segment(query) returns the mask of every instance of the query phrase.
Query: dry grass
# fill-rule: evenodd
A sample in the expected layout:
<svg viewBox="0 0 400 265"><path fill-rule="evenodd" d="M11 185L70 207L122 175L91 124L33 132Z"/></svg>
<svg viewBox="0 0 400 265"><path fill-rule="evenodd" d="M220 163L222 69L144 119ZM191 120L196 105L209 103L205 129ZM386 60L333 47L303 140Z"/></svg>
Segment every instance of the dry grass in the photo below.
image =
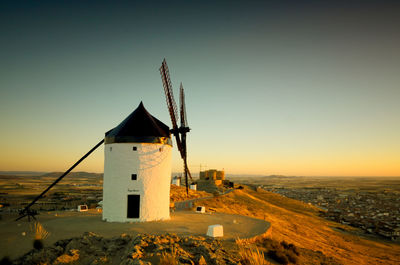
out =
<svg viewBox="0 0 400 265"><path fill-rule="evenodd" d="M39 222L35 222L33 226L31 226L31 230L34 234L33 247L38 250L41 250L44 246L43 240L47 238L50 234L51 233L47 232Z"/></svg>
<svg viewBox="0 0 400 265"><path fill-rule="evenodd" d="M170 196L170 201L173 202L177 202L192 199L211 196L213 195L204 191L199 191L189 190L189 195L187 195L186 190L186 188L181 186L171 185Z"/></svg>
<svg viewBox="0 0 400 265"><path fill-rule="evenodd" d="M178 265L177 257L176 253L177 251L176 249L172 249L171 253L163 252L161 255L159 265Z"/></svg>
<svg viewBox="0 0 400 265"><path fill-rule="evenodd" d="M217 212L221 212L245 215L261 219L265 219L271 223L271 232L270 237L274 240L279 242L283 241L297 245L298 247L321 252L328 257L332 257L340 263L356 265L365 264L398 264L400 253L400 246L397 244L369 240L358 236L333 230L332 227L340 227L348 231L353 228L326 220L318 216L318 209L301 202L294 200L266 191L260 191L258 192L245 188L214 199L204 200L201 202L203 206L215 208Z"/></svg>
<svg viewBox="0 0 400 265"><path fill-rule="evenodd" d="M31 228L31 230L34 234L34 240L43 240L47 238L50 234L49 232L45 230L43 226L39 222L35 222Z"/></svg>
<svg viewBox="0 0 400 265"><path fill-rule="evenodd" d="M265 260L263 252L262 252L256 247L253 249L250 248L244 240L238 238L236 241L237 246L238 245L241 264L246 265L267 265L272 264Z"/></svg>

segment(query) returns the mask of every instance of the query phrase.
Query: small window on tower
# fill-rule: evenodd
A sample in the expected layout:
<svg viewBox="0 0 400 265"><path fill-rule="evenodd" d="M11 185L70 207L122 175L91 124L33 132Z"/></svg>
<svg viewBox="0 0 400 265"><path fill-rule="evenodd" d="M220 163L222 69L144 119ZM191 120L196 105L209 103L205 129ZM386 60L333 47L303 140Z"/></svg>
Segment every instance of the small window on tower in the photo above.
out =
<svg viewBox="0 0 400 265"><path fill-rule="evenodd" d="M131 176L131 180L137 180L137 174L132 174Z"/></svg>
<svg viewBox="0 0 400 265"><path fill-rule="evenodd" d="M110 151L112 151L112 147L110 147Z"/></svg>
<svg viewBox="0 0 400 265"><path fill-rule="evenodd" d="M135 145L133 148L133 151L137 151L137 147Z"/></svg>

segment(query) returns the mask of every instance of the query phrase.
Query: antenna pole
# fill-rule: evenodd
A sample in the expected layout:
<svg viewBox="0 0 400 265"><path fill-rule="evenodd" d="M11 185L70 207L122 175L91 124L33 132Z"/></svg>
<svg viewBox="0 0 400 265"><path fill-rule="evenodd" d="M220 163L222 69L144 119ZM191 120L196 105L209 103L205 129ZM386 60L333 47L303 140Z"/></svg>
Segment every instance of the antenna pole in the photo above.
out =
<svg viewBox="0 0 400 265"><path fill-rule="evenodd" d="M94 151L101 145L104 143L104 139L103 139L97 144L88 152L82 157L73 165L63 174L58 178L47 188L39 195L28 205L21 211L21 215L23 215L16 219L16 221L26 216L27 215L29 216L31 212L29 208L34 204L41 198L42 198L45 193L46 193L54 186L71 171L78 165Z"/></svg>

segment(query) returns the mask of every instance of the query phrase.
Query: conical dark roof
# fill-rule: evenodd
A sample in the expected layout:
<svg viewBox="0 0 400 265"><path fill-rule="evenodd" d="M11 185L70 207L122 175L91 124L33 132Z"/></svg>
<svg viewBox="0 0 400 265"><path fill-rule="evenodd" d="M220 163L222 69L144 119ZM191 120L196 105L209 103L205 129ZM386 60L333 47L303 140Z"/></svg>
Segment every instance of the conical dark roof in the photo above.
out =
<svg viewBox="0 0 400 265"><path fill-rule="evenodd" d="M148 143L166 143L171 144L171 141L169 127L150 114L145 108L142 101L137 108L124 120L116 127L105 134L105 143L125 143L129 142Z"/></svg>

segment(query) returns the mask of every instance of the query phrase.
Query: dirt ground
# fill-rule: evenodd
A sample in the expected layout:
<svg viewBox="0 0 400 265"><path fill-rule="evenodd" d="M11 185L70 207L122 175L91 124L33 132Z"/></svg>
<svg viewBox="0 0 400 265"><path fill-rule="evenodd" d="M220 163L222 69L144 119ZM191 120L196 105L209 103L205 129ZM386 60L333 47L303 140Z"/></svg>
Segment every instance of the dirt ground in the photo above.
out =
<svg viewBox="0 0 400 265"><path fill-rule="evenodd" d="M110 237L119 236L124 233L132 235L136 235L142 233L157 235L168 233L174 233L178 235L206 235L208 225L218 224L223 225L224 231L224 235L223 239L230 240L238 238L249 238L263 233L267 231L270 224L262 220L239 215L226 214L222 213L208 213L202 214L191 211L183 211L171 213L171 219L167 221L150 222L142 223L116 223L102 222L100 213L93 211L87 212L53 212L43 213L36 218L51 235L44 241L47 246L51 245L58 240L81 236L85 232L93 232L104 237ZM19 221L14 221L17 215L4 215L0 223L0 258L7 256L13 259L22 255L32 249L32 245L34 234L31 230L32 222L28 222L26 218Z"/></svg>

